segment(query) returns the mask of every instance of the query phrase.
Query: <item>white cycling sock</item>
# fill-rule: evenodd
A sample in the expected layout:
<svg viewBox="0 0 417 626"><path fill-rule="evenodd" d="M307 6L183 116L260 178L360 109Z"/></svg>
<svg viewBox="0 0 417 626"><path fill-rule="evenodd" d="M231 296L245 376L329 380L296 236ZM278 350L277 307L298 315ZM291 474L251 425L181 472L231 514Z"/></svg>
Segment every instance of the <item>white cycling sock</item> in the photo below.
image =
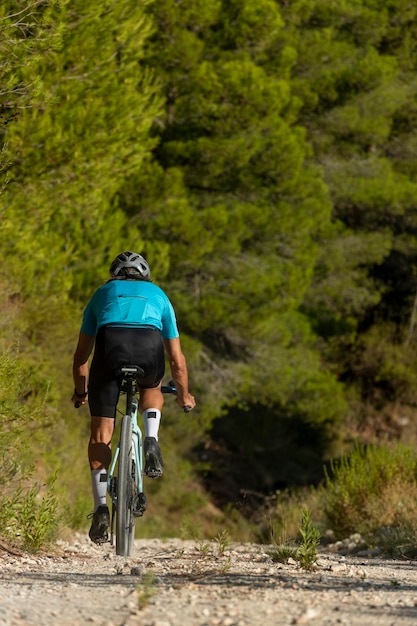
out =
<svg viewBox="0 0 417 626"><path fill-rule="evenodd" d="M106 505L107 485L107 469L99 469L97 470L91 470L92 489L94 500L94 510L95 512L100 505Z"/></svg>
<svg viewBox="0 0 417 626"><path fill-rule="evenodd" d="M145 437L153 437L158 441L158 434L161 417L161 412L157 409L152 408L145 410L142 414L144 424L145 432Z"/></svg>

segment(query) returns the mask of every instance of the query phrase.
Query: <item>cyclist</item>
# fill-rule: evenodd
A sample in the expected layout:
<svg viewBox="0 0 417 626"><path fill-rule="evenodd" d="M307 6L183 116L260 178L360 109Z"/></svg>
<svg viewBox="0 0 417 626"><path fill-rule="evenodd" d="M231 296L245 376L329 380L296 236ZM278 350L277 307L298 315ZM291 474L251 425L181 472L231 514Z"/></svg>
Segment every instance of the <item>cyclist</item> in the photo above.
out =
<svg viewBox="0 0 417 626"><path fill-rule="evenodd" d="M111 444L120 390L120 381L115 373L121 365L140 365L146 375L138 380L139 394L139 409L143 417L145 434L144 442L145 474L151 478L162 477L164 465L158 441L158 433L164 400L160 387L165 371L165 351L168 358L172 376L177 389L176 402L181 407L195 408L195 399L188 391L188 374L185 356L182 351L174 310L170 301L164 291L150 281L150 268L144 256L127 250L116 257L110 267L110 279L96 290L85 309L73 362L74 392L72 398L74 405L88 402L91 416L91 429L88 450L94 501L94 508L89 536L94 543L101 544L108 540L108 529L110 522L109 510L106 503L107 485L107 471L111 461ZM94 354L89 368L88 361L94 347Z"/></svg>

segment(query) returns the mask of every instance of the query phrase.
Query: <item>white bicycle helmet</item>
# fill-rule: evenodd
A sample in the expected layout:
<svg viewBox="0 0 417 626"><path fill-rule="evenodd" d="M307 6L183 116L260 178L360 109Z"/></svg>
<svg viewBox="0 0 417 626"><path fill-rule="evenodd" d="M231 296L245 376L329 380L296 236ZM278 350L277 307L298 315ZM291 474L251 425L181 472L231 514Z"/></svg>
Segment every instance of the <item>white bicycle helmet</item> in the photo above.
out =
<svg viewBox="0 0 417 626"><path fill-rule="evenodd" d="M144 257L134 252L127 251L120 254L115 258L110 267L110 275L114 278L119 277L124 275L131 276L139 275L142 280L150 280L150 269L148 264Z"/></svg>

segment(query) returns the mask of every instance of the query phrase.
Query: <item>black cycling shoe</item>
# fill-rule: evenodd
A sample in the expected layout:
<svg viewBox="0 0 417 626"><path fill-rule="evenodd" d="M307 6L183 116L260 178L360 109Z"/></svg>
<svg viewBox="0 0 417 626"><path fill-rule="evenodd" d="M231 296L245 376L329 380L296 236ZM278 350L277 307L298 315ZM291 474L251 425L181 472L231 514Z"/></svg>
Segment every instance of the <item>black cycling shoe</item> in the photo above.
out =
<svg viewBox="0 0 417 626"><path fill-rule="evenodd" d="M145 437L144 443L145 463L145 475L153 479L161 477L163 475L164 465L161 451L156 438L152 437Z"/></svg>
<svg viewBox="0 0 417 626"><path fill-rule="evenodd" d="M94 513L93 512L92 518L93 518L89 534L90 540L99 545L108 542L108 534L107 530L110 524L110 519L109 510L107 505L100 505Z"/></svg>
<svg viewBox="0 0 417 626"><path fill-rule="evenodd" d="M146 496L143 492L139 492L134 498L133 509L133 514L134 518L143 516L144 513L147 507L147 501Z"/></svg>

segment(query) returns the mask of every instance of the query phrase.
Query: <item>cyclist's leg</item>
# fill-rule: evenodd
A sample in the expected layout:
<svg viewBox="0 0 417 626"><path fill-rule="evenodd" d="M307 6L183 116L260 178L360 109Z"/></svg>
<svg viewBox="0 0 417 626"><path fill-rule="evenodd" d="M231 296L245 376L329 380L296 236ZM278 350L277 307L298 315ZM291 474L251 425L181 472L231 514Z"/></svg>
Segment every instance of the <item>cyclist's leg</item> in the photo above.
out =
<svg viewBox="0 0 417 626"><path fill-rule="evenodd" d="M106 494L105 487L107 483L107 471L111 462L111 442L114 430L116 405L119 393L117 381L106 384L106 377L101 378L101 374L97 375L92 363L89 385L89 394L88 399L91 413L90 426L90 439L88 443L88 458L92 475L92 484L95 508L106 503Z"/></svg>
<svg viewBox="0 0 417 626"><path fill-rule="evenodd" d="M92 488L94 500L94 512L101 505L106 505L107 485L107 471L111 461L111 441L114 429L114 418L92 416L91 421L90 438L88 446L88 455L90 466L92 482Z"/></svg>
<svg viewBox="0 0 417 626"><path fill-rule="evenodd" d="M155 388L140 389L139 409L143 418L145 430L145 436L150 436L155 437L158 441L158 434L162 410L164 402L164 398L159 386Z"/></svg>
<svg viewBox="0 0 417 626"><path fill-rule="evenodd" d="M111 460L111 442L114 429L114 418L105 417L91 416L90 438L88 448L88 456L91 470L98 470L103 468L107 469L109 467Z"/></svg>
<svg viewBox="0 0 417 626"><path fill-rule="evenodd" d="M162 454L159 444L159 429L164 399L161 389L161 381L165 372L165 358L163 342L160 333L156 331L141 332L141 350L147 354L145 373L145 377L139 381L140 388L139 409L143 418L145 434L144 443L145 475L151 478L158 478L162 476L164 469Z"/></svg>
<svg viewBox="0 0 417 626"><path fill-rule="evenodd" d="M91 433L88 448L88 452L91 474L91 482L94 501L94 506L93 517L89 535L92 541L98 544L106 543L108 539L108 534L107 530L110 523L110 516L107 504L107 473L111 458L111 439L114 428L114 419L105 417L99 417L91 416Z"/></svg>
<svg viewBox="0 0 417 626"><path fill-rule="evenodd" d="M92 489L94 500L94 507L93 520L89 534L91 539L96 543L102 543L108 540L107 529L110 522L109 511L107 505L107 473L111 460L111 441L114 429L116 407L119 395L119 386L114 374L106 369L103 357L104 344L103 335L99 332L96 341L96 348L90 370L89 383L89 404L91 417L90 426L90 436L88 448L88 455L91 473Z"/></svg>
<svg viewBox="0 0 417 626"><path fill-rule="evenodd" d="M144 445L144 450L145 466L144 471L147 476L151 478L158 478L162 476L164 468L162 453L160 449L158 441L159 437L159 428L164 400L159 386L155 388L140 389L140 410L142 414L145 432Z"/></svg>

